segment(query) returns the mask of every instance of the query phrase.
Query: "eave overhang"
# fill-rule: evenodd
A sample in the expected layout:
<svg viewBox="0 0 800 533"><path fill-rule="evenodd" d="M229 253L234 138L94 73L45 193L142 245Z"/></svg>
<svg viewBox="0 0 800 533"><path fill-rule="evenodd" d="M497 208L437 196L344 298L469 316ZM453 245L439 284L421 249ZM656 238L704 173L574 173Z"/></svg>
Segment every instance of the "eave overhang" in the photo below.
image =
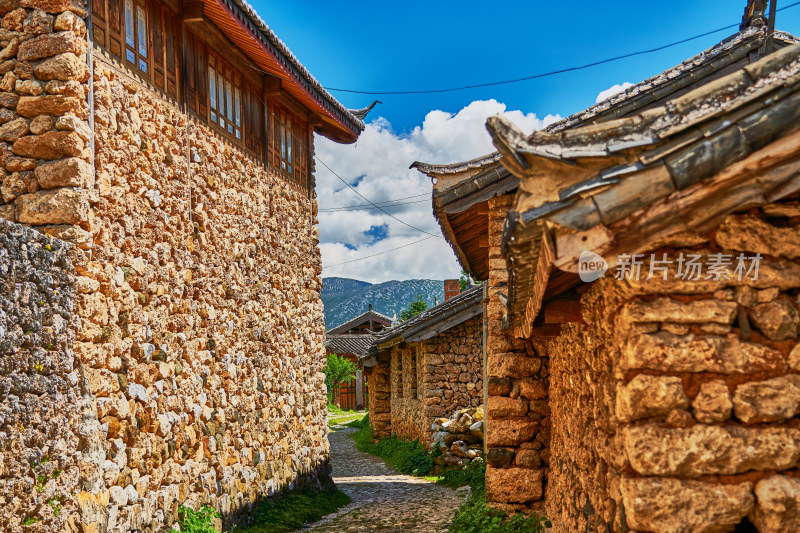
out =
<svg viewBox="0 0 800 533"><path fill-rule="evenodd" d="M476 280L488 280L488 259L489 255L488 240L488 201L497 195L509 193L517 188L519 180L513 176L499 163L500 155L496 153L466 162L449 165L433 165L417 162L410 166L428 175L434 181L433 196L433 213L442 230L444 236L452 248L462 268Z"/></svg>
<svg viewBox="0 0 800 533"><path fill-rule="evenodd" d="M771 202L800 190L800 46L795 44L666 103L630 117L559 132L537 132L527 137L503 117L492 117L486 124L503 158L501 163L520 180L514 210L508 219L503 244L509 267L510 324L518 336L529 335L554 271L577 273L579 253L590 250L604 257L613 269L615 256L657 249L676 233L709 230L730 212Z"/></svg>
<svg viewBox="0 0 800 533"><path fill-rule="evenodd" d="M467 290L449 300L429 309L424 312L401 324L383 332L377 337L370 351L370 355L390 348L402 342L420 342L431 338L482 313L484 292L483 286L479 285Z"/></svg>
<svg viewBox="0 0 800 533"><path fill-rule="evenodd" d="M364 128L364 123L341 104L310 74L245 0L200 0L203 6L203 14L216 25L229 40L255 63L256 67L264 72L281 79L281 88L306 107L321 120L315 126L318 132L334 141L342 143L353 143Z"/></svg>

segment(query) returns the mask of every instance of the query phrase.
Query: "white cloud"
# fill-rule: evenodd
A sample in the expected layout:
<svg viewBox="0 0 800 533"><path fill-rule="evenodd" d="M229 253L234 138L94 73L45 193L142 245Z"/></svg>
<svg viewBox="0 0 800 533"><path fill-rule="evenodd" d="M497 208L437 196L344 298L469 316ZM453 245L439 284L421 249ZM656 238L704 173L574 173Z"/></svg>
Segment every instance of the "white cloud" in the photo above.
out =
<svg viewBox="0 0 800 533"><path fill-rule="evenodd" d="M408 167L412 162L447 163L462 161L492 152L494 148L484 124L489 116L504 114L527 132L538 129L561 118L549 115L542 120L534 114L506 110L505 104L492 100L473 102L455 114L436 110L428 113L422 124L406 134L396 134L388 121L379 117L370 123L354 145L340 145L320 137L316 139L316 155L365 197L376 203L417 195L401 202L418 202L385 209L397 218L421 230L441 236L440 229L432 215L430 178ZM343 276L373 282L419 278L443 279L458 277L460 270L450 246L442 238L435 238L368 259L333 267L329 266L403 246L428 236L376 210L326 212L325 209L367 203L318 162L316 166L317 188L324 276ZM377 238L366 233L377 227L384 227Z"/></svg>
<svg viewBox="0 0 800 533"><path fill-rule="evenodd" d="M596 102L597 103L604 101L634 85L634 84L629 82L625 82L621 84L616 84L606 90L602 91L597 95Z"/></svg>

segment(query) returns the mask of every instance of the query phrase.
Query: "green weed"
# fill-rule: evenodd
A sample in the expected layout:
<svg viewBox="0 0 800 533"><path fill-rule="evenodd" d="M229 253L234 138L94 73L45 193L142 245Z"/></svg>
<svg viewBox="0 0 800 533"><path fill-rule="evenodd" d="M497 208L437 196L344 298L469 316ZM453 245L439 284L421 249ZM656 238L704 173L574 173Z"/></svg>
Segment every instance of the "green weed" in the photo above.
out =
<svg viewBox="0 0 800 533"><path fill-rule="evenodd" d="M32 525L40 521L41 519L40 517L36 516L28 516L22 521L21 525L24 526Z"/></svg>
<svg viewBox="0 0 800 533"><path fill-rule="evenodd" d="M258 504L254 519L248 527L234 529L234 533L287 533L300 528L309 523L315 522L323 517L336 511L341 507L350 503L350 498L345 494L335 489L327 491L317 491L307 490L301 493L292 493L272 499L268 499Z"/></svg>
<svg viewBox="0 0 800 533"><path fill-rule="evenodd" d="M199 511L195 511L189 507L184 506L180 506L178 510L179 516L180 533L217 533L218 531L214 526L214 519L222 516L212 507L205 505ZM178 531L173 529L169 533L178 533Z"/></svg>
<svg viewBox="0 0 800 533"><path fill-rule="evenodd" d="M426 450L424 446L417 441L405 441L394 436L383 438L376 442L373 442L372 434L373 430L367 421L363 427L351 435L354 440L359 451L381 457L388 464L404 474L418 476L425 476L434 468L434 456Z"/></svg>

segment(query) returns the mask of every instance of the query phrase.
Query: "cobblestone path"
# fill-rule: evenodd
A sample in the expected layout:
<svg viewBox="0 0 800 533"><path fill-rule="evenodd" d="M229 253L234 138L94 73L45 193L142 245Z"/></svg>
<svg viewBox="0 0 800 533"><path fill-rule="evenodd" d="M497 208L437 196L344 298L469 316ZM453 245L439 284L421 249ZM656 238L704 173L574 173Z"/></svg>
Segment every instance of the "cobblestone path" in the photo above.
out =
<svg viewBox="0 0 800 533"><path fill-rule="evenodd" d="M349 434L356 430L347 428L330 432L331 460L334 480L338 488L350 496L352 503L320 521L309 526L307 530L322 533L380 532L396 532L443 533L447 531L454 513L467 496L466 489L455 491L423 479L400 474L388 466L379 458L359 452Z"/></svg>

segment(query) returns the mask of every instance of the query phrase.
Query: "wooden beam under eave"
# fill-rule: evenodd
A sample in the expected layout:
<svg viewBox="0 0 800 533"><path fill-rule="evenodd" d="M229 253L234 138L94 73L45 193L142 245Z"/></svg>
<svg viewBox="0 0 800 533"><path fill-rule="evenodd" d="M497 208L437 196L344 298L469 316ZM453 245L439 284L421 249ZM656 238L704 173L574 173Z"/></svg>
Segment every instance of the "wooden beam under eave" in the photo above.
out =
<svg viewBox="0 0 800 533"><path fill-rule="evenodd" d="M281 95L281 90L282 80L278 77L274 76L266 76L264 80L264 96L272 96Z"/></svg>
<svg viewBox="0 0 800 533"><path fill-rule="evenodd" d="M192 2L190 3L185 3L183 7L183 22L200 22L204 21L203 2Z"/></svg>
<svg viewBox="0 0 800 533"><path fill-rule="evenodd" d="M544 306L544 324L582 323L584 323L582 312L582 306L580 300L554 300Z"/></svg>
<svg viewBox="0 0 800 533"><path fill-rule="evenodd" d="M544 338L551 338L558 337L561 333L561 324L547 324L545 325L532 327L530 333L529 337Z"/></svg>
<svg viewBox="0 0 800 533"><path fill-rule="evenodd" d="M184 19L186 25L198 38L206 43L213 51L222 56L230 63L235 66L244 79L253 85L257 87L261 86L261 74L256 70L248 66L255 63L242 52L207 18L201 15L200 20L190 20Z"/></svg>

